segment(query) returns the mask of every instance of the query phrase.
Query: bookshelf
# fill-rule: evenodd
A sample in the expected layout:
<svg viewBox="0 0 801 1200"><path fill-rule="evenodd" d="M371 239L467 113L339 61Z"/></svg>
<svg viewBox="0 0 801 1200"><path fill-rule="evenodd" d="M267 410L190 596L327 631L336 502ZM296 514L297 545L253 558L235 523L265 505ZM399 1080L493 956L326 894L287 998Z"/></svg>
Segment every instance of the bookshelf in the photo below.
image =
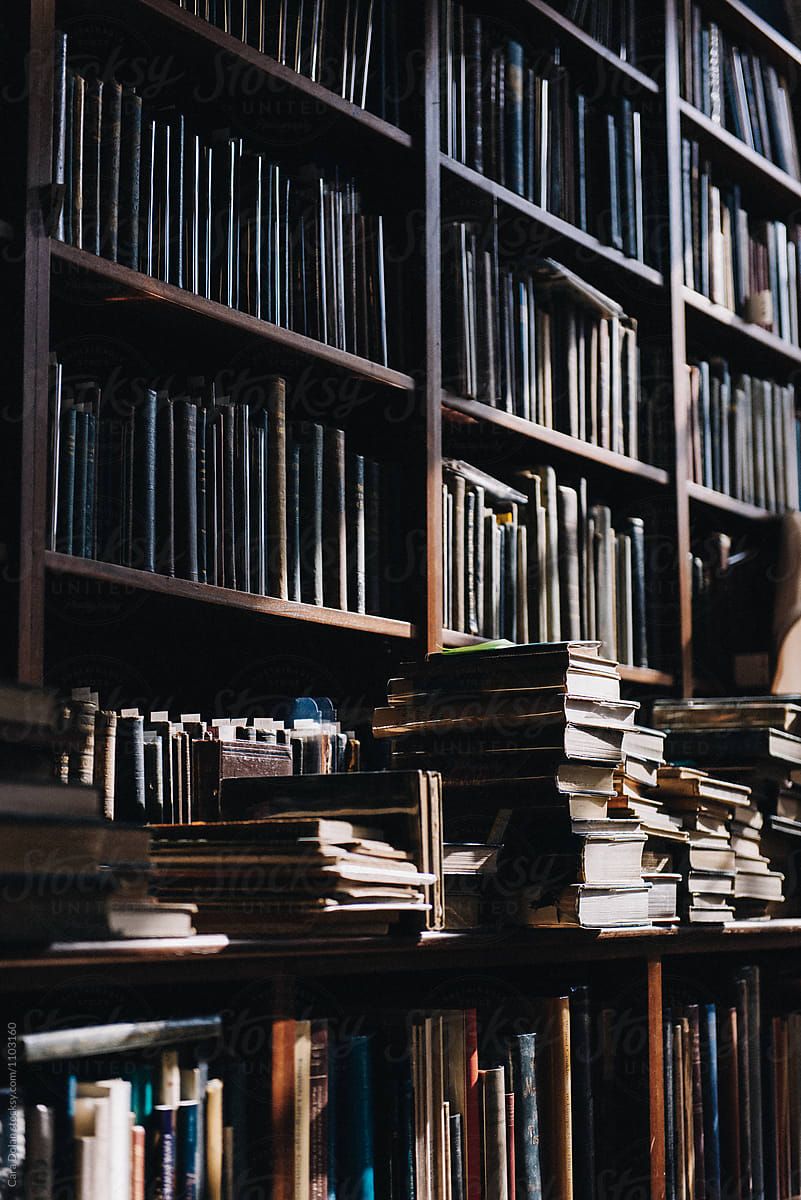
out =
<svg viewBox="0 0 801 1200"><path fill-rule="evenodd" d="M52 39L62 7L53 0L30 0L26 43L30 53L26 209L18 214L24 250L18 297L24 336L20 446L11 445L20 486L19 536L10 540L16 575L14 617L7 622L21 682L48 680L55 639L75 638L75 653L91 664L96 632L91 625L64 627L52 594L53 580L75 580L103 590L124 589L191 612L213 610L213 627L234 674L254 653L307 655L311 635L320 662L333 640L348 635L348 655L337 654L345 694L369 695L401 660L439 648L474 644L479 638L443 627L441 467L452 441L454 416L504 440L515 462L559 464L570 480L586 471L612 505L646 509L675 554L658 590L663 638L655 666L622 666L621 677L634 696L669 690L688 696L704 687L694 668L692 587L689 559L698 524L758 538L776 515L689 480L687 356L710 340L750 370L751 360L790 379L801 363L801 350L684 286L680 138L691 135L722 168L763 188L776 216L793 214L801 197L801 184L705 117L679 96L677 0L661 0L647 71L624 61L542 0L512 0L504 7L519 28L558 37L567 57L648 101L658 133L649 149L663 186L665 249L660 269L631 257L442 152L441 146L438 6L430 0L408 3L416 48L414 97L407 129L400 129L231 37L168 0L118 0L116 7L134 22L141 12L177 46L188 69L206 70L219 52L323 114L323 135L368 167L374 160L403 180L403 203L414 213L405 354L389 368L52 239L45 218L51 186ZM179 330L182 347L212 342L273 356L288 375L306 370L330 380L334 389L356 379L371 397L353 419L390 443L399 429L413 548L418 565L404 618L350 612L242 592L56 552L46 542L48 499L48 358L53 328L91 331L96 319L134 343L142 313L166 340ZM488 205L527 223L545 249L629 308L664 354L666 419L663 460L655 466L446 390L442 381L443 293L441 273L443 213L484 213ZM626 964L644 977L648 1034L651 1200L665 1197L665 1151L662 1061L662 967L709 955L719 964L776 954L787 973L800 970L798 921L762 927L735 925L714 932L695 929L598 936L547 930L486 935L428 934L409 940L237 941L176 955L171 949L67 948L0 957L0 989L15 998L40 986L84 984L95 970L153 991L154 1003L169 1005L171 994L261 979L283 995L304 979L365 979L385 989L387 977L417 981L422 973L490 972ZM777 61L801 66L801 53L735 0L708 0L722 24L753 39ZM139 628L134 643L148 657L146 675L160 695L172 685L160 677L160 634ZM171 625L170 666L198 658L188 630L180 637ZM90 280L90 302L71 306L64 279ZM370 660L370 685L363 683L364 661ZM81 12L81 0L70 0L69 13Z"/></svg>

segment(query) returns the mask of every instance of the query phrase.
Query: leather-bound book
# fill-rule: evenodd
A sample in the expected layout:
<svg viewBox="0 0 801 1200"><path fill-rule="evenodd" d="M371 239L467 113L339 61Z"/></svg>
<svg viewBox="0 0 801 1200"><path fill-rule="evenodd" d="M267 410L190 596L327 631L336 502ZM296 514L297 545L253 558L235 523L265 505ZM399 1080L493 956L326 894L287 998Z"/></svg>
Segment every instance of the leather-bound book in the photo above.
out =
<svg viewBox="0 0 801 1200"><path fill-rule="evenodd" d="M52 199L52 209L50 219L50 226L55 237L65 241L65 220L64 216L68 121L67 116L67 35L56 29L54 39L54 112L52 177L54 193Z"/></svg>
<svg viewBox="0 0 801 1200"><path fill-rule="evenodd" d="M124 86L121 100L120 151L118 205L118 235L117 258L120 263L135 269L139 267L140 183L140 164L142 145L142 100L133 89Z"/></svg>
<svg viewBox="0 0 801 1200"><path fill-rule="evenodd" d="M483 1187L482 1194L486 1197L503 1197L507 1195L506 1115L503 1067L479 1071L481 1095L483 1159Z"/></svg>
<svg viewBox="0 0 801 1200"><path fill-rule="evenodd" d="M157 483L157 453L156 449L158 396L154 389L148 389L134 411L133 498L131 563L143 570L156 571L156 505Z"/></svg>
<svg viewBox="0 0 801 1200"><path fill-rule="evenodd" d="M175 521L175 448L173 403L166 392L159 392L157 399L156 434L156 568L160 573L172 576L175 572L174 541Z"/></svg>
<svg viewBox="0 0 801 1200"><path fill-rule="evenodd" d="M323 494L323 593L326 606L346 610L348 606L347 571L346 480L345 434L343 430L326 428L324 433Z"/></svg>
<svg viewBox="0 0 801 1200"><path fill-rule="evenodd" d="M89 79L86 83L84 114L83 153L83 248L98 255L101 251L100 202L101 160L101 133L104 98L104 82L99 79Z"/></svg>
<svg viewBox="0 0 801 1200"><path fill-rule="evenodd" d="M195 740L192 744L192 766L195 788L194 794L195 820L221 820L221 789L226 779L252 779L292 775L292 754L290 746L246 741L238 739L233 741L209 740Z"/></svg>
<svg viewBox="0 0 801 1200"><path fill-rule="evenodd" d="M348 568L348 603L351 611L361 613L366 612L365 538L365 461L362 455L350 454L347 459L347 473L346 490L348 544L347 548Z"/></svg>
<svg viewBox="0 0 801 1200"><path fill-rule="evenodd" d="M109 80L104 86L101 133L100 179L100 251L105 257L117 262L118 256L120 167L121 157L121 120L122 86L114 80Z"/></svg>
<svg viewBox="0 0 801 1200"><path fill-rule="evenodd" d="M268 458L267 482L269 503L268 512L268 590L271 595L284 599L289 598L288 588L287 543L287 450L286 427L286 383L283 378L276 376L268 380L267 406L268 416L267 450Z"/></svg>
<svg viewBox="0 0 801 1200"><path fill-rule="evenodd" d="M700 1019L698 1005L688 1005L687 1016L689 1022L691 1061L692 1113L692 1124L695 1166L695 1181L694 1200L706 1200L705 1148L701 1053Z"/></svg>
<svg viewBox="0 0 801 1200"><path fill-rule="evenodd" d="M144 823L146 813L143 717L139 715L128 714L124 711L118 716L115 775L115 819Z"/></svg>

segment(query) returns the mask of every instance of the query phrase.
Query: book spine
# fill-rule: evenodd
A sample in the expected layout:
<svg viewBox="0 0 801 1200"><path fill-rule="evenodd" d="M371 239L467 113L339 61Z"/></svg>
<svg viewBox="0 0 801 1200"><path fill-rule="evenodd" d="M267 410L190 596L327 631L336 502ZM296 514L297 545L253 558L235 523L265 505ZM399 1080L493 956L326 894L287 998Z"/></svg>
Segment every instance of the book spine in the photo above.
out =
<svg viewBox="0 0 801 1200"><path fill-rule="evenodd" d="M197 1173L199 1105L197 1100L181 1100L175 1112L175 1192L176 1200L199 1200L198 1177Z"/></svg>
<svg viewBox="0 0 801 1200"><path fill-rule="evenodd" d="M347 571L346 478L345 432L339 429L325 429L324 434L323 502L323 588L325 604L329 607L346 610L348 606Z"/></svg>
<svg viewBox="0 0 801 1200"><path fill-rule="evenodd" d="M268 586L270 594L282 599L300 599L299 595L290 596L289 589L287 535L288 503L292 505L292 497L288 495L286 417L286 381L278 376L270 380L267 400L269 417L268 428L268 495L269 499L268 522L269 555L268 562Z"/></svg>
<svg viewBox="0 0 801 1200"><path fill-rule="evenodd" d="M154 1106L150 1156L152 1164L151 1174L154 1200L176 1200L175 1183L176 1148L175 1143L175 1111L170 1105L160 1104Z"/></svg>
<svg viewBox="0 0 801 1200"><path fill-rule="evenodd" d="M363 456L356 454L350 454L347 461L347 507L349 536L348 541L348 603L351 611L361 613L366 612L365 525L365 461Z"/></svg>
<svg viewBox="0 0 801 1200"><path fill-rule="evenodd" d="M337 1173L337 1191L339 1196L349 1196L356 1200L375 1200L375 1176L373 1152L373 1106L370 1037L361 1035L345 1039L342 1046L342 1057L339 1064L341 1075L340 1108Z"/></svg>
<svg viewBox="0 0 801 1200"><path fill-rule="evenodd" d="M122 86L113 80L105 84L102 116L100 178L100 249L103 255L113 261L118 261L120 167L121 159L121 122Z"/></svg>
<svg viewBox="0 0 801 1200"><path fill-rule="evenodd" d="M328 1086L329 1070L328 1027L325 1021L313 1021L311 1029L310 1110L310 1167L309 1200L328 1200Z"/></svg>
<svg viewBox="0 0 801 1200"><path fill-rule="evenodd" d="M704 1158L706 1173L706 1195L709 1200L721 1200L720 1123L718 1089L718 1056L717 1015L715 1006L710 1004L703 1007L701 1014L701 1055L704 1134Z"/></svg>
<svg viewBox="0 0 801 1200"><path fill-rule="evenodd" d="M54 193L53 199L54 209L51 219L55 237L60 240L65 241L65 208L67 203L65 195L66 175L68 113L67 106L68 97L67 76L67 35L56 29L54 37L54 116L53 139L52 178Z"/></svg>

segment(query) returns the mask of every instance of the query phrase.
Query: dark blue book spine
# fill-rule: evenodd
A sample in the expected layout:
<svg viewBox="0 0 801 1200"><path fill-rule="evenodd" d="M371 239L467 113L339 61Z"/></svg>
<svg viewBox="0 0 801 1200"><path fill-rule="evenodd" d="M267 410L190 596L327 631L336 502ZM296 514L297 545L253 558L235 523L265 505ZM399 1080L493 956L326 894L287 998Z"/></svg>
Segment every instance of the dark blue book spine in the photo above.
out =
<svg viewBox="0 0 801 1200"><path fill-rule="evenodd" d="M523 132L523 48L519 42L511 41L507 43L505 74L506 97L505 95L507 141L506 152L506 183L510 189L522 195L524 191Z"/></svg>
<svg viewBox="0 0 801 1200"><path fill-rule="evenodd" d="M375 1200L374 1156L373 1149L373 1113L371 1047L371 1039L365 1035L345 1039L339 1060L340 1078L337 1183L337 1187L348 1200Z"/></svg>
<svg viewBox="0 0 801 1200"><path fill-rule="evenodd" d="M153 1109L151 1132L151 1151L150 1186L148 1193L152 1200L175 1200L175 1115L172 1107L165 1105L158 1105Z"/></svg>
<svg viewBox="0 0 801 1200"><path fill-rule="evenodd" d="M720 1200L721 1187L719 1109L717 1050L717 1015L715 1005L709 1004L702 1009L701 1020L701 1056L704 1127L704 1158L706 1174L706 1200Z"/></svg>
<svg viewBox="0 0 801 1200"><path fill-rule="evenodd" d="M198 1152L198 1126L199 1106L196 1100L181 1101L176 1111L175 1144L175 1192L176 1200L198 1200L198 1176L197 1172Z"/></svg>
<svg viewBox="0 0 801 1200"><path fill-rule="evenodd" d="M676 1132L674 1098L674 1076L673 1033L669 1013L666 1013L663 1028L665 1127L665 1138L666 1200L676 1200L677 1194L675 1139Z"/></svg>
<svg viewBox="0 0 801 1200"><path fill-rule="evenodd" d="M149 388L135 414L134 454L134 468L137 473L137 483L135 496L136 514L134 519L138 528L140 541L132 550L132 564L149 571L155 571L156 545L156 431L157 393Z"/></svg>

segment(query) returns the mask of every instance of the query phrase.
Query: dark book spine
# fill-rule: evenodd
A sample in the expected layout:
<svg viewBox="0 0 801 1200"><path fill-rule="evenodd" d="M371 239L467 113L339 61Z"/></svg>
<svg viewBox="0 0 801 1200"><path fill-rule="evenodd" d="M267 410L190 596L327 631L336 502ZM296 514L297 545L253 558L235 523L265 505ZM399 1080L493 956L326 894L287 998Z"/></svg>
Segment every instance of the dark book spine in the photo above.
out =
<svg viewBox="0 0 801 1200"><path fill-rule="evenodd" d="M629 518L627 524L631 542L632 566L632 602L634 665L640 667L648 667L646 586L645 571L645 541L644 524L641 518Z"/></svg>
<svg viewBox="0 0 801 1200"><path fill-rule="evenodd" d="M466 1200L464 1185L464 1166L462 1126L463 1117L461 1113L454 1113L449 1116L451 1200ZM404 1200L408 1200L408 1191L402 1195ZM509 1200L514 1200L511 1192Z"/></svg>
<svg viewBox="0 0 801 1200"><path fill-rule="evenodd" d="M743 1200L754 1200L753 1186L752 1108L751 1087L749 1017L747 987L745 980L741 978L736 981L737 1066L739 1105L739 1132L741 1196Z"/></svg>
<svg viewBox="0 0 801 1200"><path fill-rule="evenodd" d="M570 988L570 1053L574 1200L594 1200L595 1186L593 1087L591 1030L592 1026L589 989L584 986Z"/></svg>
<svg viewBox="0 0 801 1200"><path fill-rule="evenodd" d="M325 604L329 607L346 610L348 606L347 579L347 554L345 484L345 432L338 429L325 429L324 434L323 502L323 579Z"/></svg>
<svg viewBox="0 0 801 1200"><path fill-rule="evenodd" d="M377 462L365 459L365 563L366 585L366 611L378 616L382 610L381 598L382 584L381 490L382 474L381 468Z"/></svg>
<svg viewBox="0 0 801 1200"><path fill-rule="evenodd" d="M222 534L223 586L237 588L236 519L235 453L235 413L232 404L225 404L221 408L222 428Z"/></svg>
<svg viewBox="0 0 801 1200"><path fill-rule="evenodd" d="M721 1191L720 1136L719 1121L717 1012L714 1005L703 1006L700 1021L702 1082L704 1129L704 1158L706 1173L706 1193L708 1200L720 1200Z"/></svg>
<svg viewBox="0 0 801 1200"><path fill-rule="evenodd" d="M317 423L301 422L294 428L294 439L300 450L300 531L301 599L305 604L323 605L322 505L323 459L323 427Z"/></svg>
<svg viewBox="0 0 801 1200"><path fill-rule="evenodd" d="M302 597L301 584L301 535L300 512L300 469L301 447L290 437L286 449L286 552L288 599L300 602Z"/></svg>
<svg viewBox="0 0 801 1200"><path fill-rule="evenodd" d="M160 573L173 576L175 572L174 550L175 480L174 450L175 446L173 404L168 396L160 394L157 419L156 474L156 488L157 568Z"/></svg>
<svg viewBox="0 0 801 1200"><path fill-rule="evenodd" d="M164 793L163 778L163 761L162 738L152 731L145 731L144 736L145 798L146 815L148 823L162 823L165 819Z"/></svg>
<svg viewBox="0 0 801 1200"><path fill-rule="evenodd" d="M154 390L148 389L134 416L134 465L133 519L134 541L129 560L132 566L137 566L144 570L156 571L156 502L157 484L156 469L157 465L156 432L158 397Z"/></svg>
<svg viewBox="0 0 801 1200"><path fill-rule="evenodd" d="M178 576L194 581L198 579L197 546L197 430L198 412L196 403L187 399L179 399L173 403L175 444L174 453L175 475L174 543L175 572Z"/></svg>
<svg viewBox="0 0 801 1200"><path fill-rule="evenodd" d="M67 143L67 35L56 29L54 43L54 117L52 159L53 209L51 216L51 227L56 238L65 241L65 194Z"/></svg>
<svg viewBox="0 0 801 1200"><path fill-rule="evenodd" d="M482 22L480 16L465 12L464 25L466 63L467 142L467 165L480 172L484 171L483 137Z"/></svg>
<svg viewBox="0 0 801 1200"><path fill-rule="evenodd" d="M58 501L56 533L56 549L62 553L71 554L75 552L74 543L74 496L75 492L77 415L75 407L71 406L62 417L59 451Z"/></svg>
<svg viewBox="0 0 801 1200"><path fill-rule="evenodd" d="M288 595L288 579L287 524L291 511L288 506L286 414L286 381L278 376L269 380L268 403L268 465L267 480L269 507L268 512L268 589L270 594L283 599L300 597Z"/></svg>
<svg viewBox="0 0 801 1200"><path fill-rule="evenodd" d="M672 1024L668 1013L663 1024L664 1096L665 1110L665 1200L677 1200L677 1182L676 1178L677 1162L675 1142L676 1134L676 1118L674 1094L674 1061Z"/></svg>
<svg viewBox="0 0 801 1200"><path fill-rule="evenodd" d="M146 788L145 783L143 718L139 716L119 716L117 724L115 786L115 819L142 823L146 820Z"/></svg>
<svg viewBox="0 0 801 1200"><path fill-rule="evenodd" d="M309 1200L328 1200L328 1112L329 1096L328 1091L329 1069L328 1029L326 1021L316 1020L311 1023L310 1107L310 1165Z"/></svg>
<svg viewBox="0 0 801 1200"><path fill-rule="evenodd" d="M759 967L748 967L743 971L747 982L749 1015L748 1020L751 1126L752 1170L754 1200L764 1200L765 1191L764 1182L762 1120L762 1056L761 1043L762 1033L760 983Z"/></svg>
<svg viewBox="0 0 801 1200"><path fill-rule="evenodd" d="M522 195L524 191L523 119L523 47L518 41L507 42L505 71L506 151L506 186L517 193Z"/></svg>
<svg viewBox="0 0 801 1200"><path fill-rule="evenodd" d="M701 1056L700 1019L698 1005L690 1005L687 1009L690 1033L692 1106L692 1127L695 1161L695 1177L694 1200L705 1200L706 1193L704 1124Z"/></svg>
<svg viewBox="0 0 801 1200"><path fill-rule="evenodd" d="M536 1034L529 1033L514 1036L511 1041L511 1052L513 1083L515 1098L516 1181L515 1200L541 1200L542 1191L536 1069Z"/></svg>
<svg viewBox="0 0 801 1200"><path fill-rule="evenodd" d="M185 268L184 241L185 231L184 227L185 215L184 183L185 165L185 122L183 114L178 114L173 123L170 131L169 202L169 219L166 231L169 247L169 267L165 278L179 287L184 287L186 274Z"/></svg>
<svg viewBox="0 0 801 1200"><path fill-rule="evenodd" d="M95 254L101 254L100 196L101 174L101 133L103 114L104 85L102 80L88 80L86 86L86 98L84 112L83 161L83 248Z"/></svg>
<svg viewBox="0 0 801 1200"><path fill-rule="evenodd" d="M373 1200L374 1193L373 1126L374 1119L371 1056L371 1039L366 1036L356 1036L343 1040L338 1061L339 1115L337 1136L337 1195L347 1196L355 1200Z"/></svg>
<svg viewBox="0 0 801 1200"><path fill-rule="evenodd" d="M198 1162L199 1108L198 1100L181 1100L175 1112L175 1190L176 1200L199 1200L199 1184L197 1168Z"/></svg>
<svg viewBox="0 0 801 1200"><path fill-rule="evenodd" d="M741 1164L740 1137L740 1101L739 1097L737 1013L735 1007L722 1010L719 1025L719 1053L718 1064L720 1084L719 1096L720 1108L721 1192L727 1196L740 1196Z"/></svg>
<svg viewBox="0 0 801 1200"><path fill-rule="evenodd" d="M250 486L250 460L249 449L250 417L248 405L240 402L235 407L235 498L235 531L237 587L244 591L251 591L250 567L251 557Z"/></svg>
<svg viewBox="0 0 801 1200"><path fill-rule="evenodd" d="M505 1094L506 1160L507 1182L507 1197L515 1196L516 1185L515 1138L515 1097L513 1092Z"/></svg>
<svg viewBox="0 0 801 1200"><path fill-rule="evenodd" d="M203 583L208 582L208 541L207 530L208 508L208 492L207 488L208 474L207 443L208 426L205 408L201 404L197 411L196 433L197 447L197 479L196 496L197 534L196 538L198 579Z"/></svg>
<svg viewBox="0 0 801 1200"><path fill-rule="evenodd" d="M167 1105L158 1105L153 1108L149 1151L150 1167L148 1174L152 1182L152 1200L176 1200L175 1191L175 1110Z"/></svg>
<svg viewBox="0 0 801 1200"><path fill-rule="evenodd" d="M110 81L105 86L103 98L100 173L100 247L102 255L117 262L118 254L120 166L121 158L121 120L122 86L114 81Z"/></svg>
<svg viewBox="0 0 801 1200"><path fill-rule="evenodd" d="M70 166L70 194L69 217L70 229L66 236L77 248L84 247L83 214L84 198L84 147L86 92L86 80L80 75L71 73L69 91L71 95L71 132L69 162Z"/></svg>
<svg viewBox="0 0 801 1200"><path fill-rule="evenodd" d="M347 472L348 557L348 598L350 611L361 613L366 612L365 564L364 457L357 454L348 455Z"/></svg>
<svg viewBox="0 0 801 1200"><path fill-rule="evenodd" d="M90 413L80 408L76 415L75 460L75 477L72 524L73 528L73 553L84 558L87 554L87 504Z"/></svg>
<svg viewBox="0 0 801 1200"><path fill-rule="evenodd" d="M140 180L140 172L142 145L142 100L132 89L125 87L122 92L118 208L118 237L117 256L120 263L135 269L139 268Z"/></svg>

